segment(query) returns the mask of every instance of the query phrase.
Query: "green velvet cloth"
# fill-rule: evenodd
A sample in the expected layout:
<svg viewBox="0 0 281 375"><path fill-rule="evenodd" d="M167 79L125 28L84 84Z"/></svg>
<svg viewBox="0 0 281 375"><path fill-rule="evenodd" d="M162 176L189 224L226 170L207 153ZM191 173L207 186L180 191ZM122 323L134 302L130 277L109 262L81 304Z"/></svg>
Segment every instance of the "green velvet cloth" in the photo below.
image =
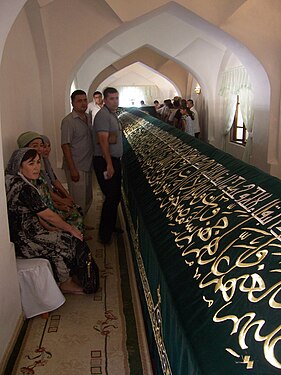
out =
<svg viewBox="0 0 281 375"><path fill-rule="evenodd" d="M238 375L249 374L268 375L280 373L281 369L281 314L280 277L281 245L280 241L281 221L281 181L269 175L136 109L131 109L119 116L124 130L123 182L128 220L132 220L132 246L135 252L135 265L139 272L139 282L151 351L157 373L187 374ZM152 308L158 313L158 323L153 322ZM152 296L153 308L149 306L147 295Z"/></svg>

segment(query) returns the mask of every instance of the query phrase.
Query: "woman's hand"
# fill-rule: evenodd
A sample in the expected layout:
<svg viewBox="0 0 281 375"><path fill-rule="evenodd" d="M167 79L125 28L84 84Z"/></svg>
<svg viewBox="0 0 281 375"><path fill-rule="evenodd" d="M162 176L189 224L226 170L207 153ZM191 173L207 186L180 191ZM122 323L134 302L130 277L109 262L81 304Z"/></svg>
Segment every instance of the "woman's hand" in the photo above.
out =
<svg viewBox="0 0 281 375"><path fill-rule="evenodd" d="M46 210L37 213L38 217L46 221L56 227L64 231L69 233L80 240L83 241L83 235L80 230L64 221L58 214L52 211L48 208L44 209Z"/></svg>
<svg viewBox="0 0 281 375"><path fill-rule="evenodd" d="M70 230L69 228L69 233L73 236L79 239L79 240L83 241L84 237L82 232L75 227L73 226L71 226Z"/></svg>
<svg viewBox="0 0 281 375"><path fill-rule="evenodd" d="M73 197L69 194L67 194L66 197L69 202L69 205L70 203L72 207L74 205L74 201Z"/></svg>
<svg viewBox="0 0 281 375"><path fill-rule="evenodd" d="M73 206L73 202L68 198L63 198L56 193L55 192L51 192L51 197L55 207L58 209L65 211L69 211Z"/></svg>
<svg viewBox="0 0 281 375"><path fill-rule="evenodd" d="M58 179L56 179L53 183L54 186L57 194L62 198L67 198L68 202L69 202L68 204L72 206L74 204L74 200L73 198L67 190L66 190Z"/></svg>
<svg viewBox="0 0 281 375"><path fill-rule="evenodd" d="M68 205L69 207L73 207L74 201L71 197L70 195L69 197L68 197L63 198L63 200L67 206Z"/></svg>
<svg viewBox="0 0 281 375"><path fill-rule="evenodd" d="M69 206L62 203L54 202L53 200L54 207L59 210L69 212L71 211L71 208Z"/></svg>

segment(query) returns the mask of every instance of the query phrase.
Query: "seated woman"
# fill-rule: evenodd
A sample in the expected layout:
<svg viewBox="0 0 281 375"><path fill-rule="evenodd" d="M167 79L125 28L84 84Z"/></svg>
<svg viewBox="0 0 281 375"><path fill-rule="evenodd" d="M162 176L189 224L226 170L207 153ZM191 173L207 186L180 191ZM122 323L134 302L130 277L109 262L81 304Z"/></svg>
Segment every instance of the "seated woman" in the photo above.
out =
<svg viewBox="0 0 281 375"><path fill-rule="evenodd" d="M50 209L59 214L64 220L70 224L74 225L80 230L84 230L83 220L83 216L80 207L75 204L70 196L63 198L53 190L52 185L48 186L48 179L47 174L44 169L44 165L41 163L41 171L40 176L38 180L37 187L44 201ZM44 146L42 136L35 132L29 131L24 133L23 133L18 137L17 141L19 148L26 147L30 147L36 149L40 157L44 151Z"/></svg>
<svg viewBox="0 0 281 375"><path fill-rule="evenodd" d="M62 204L66 204L70 207L73 207L74 203L74 201L72 197L67 190L66 190L58 179L53 170L51 163L49 159L49 155L51 150L51 145L50 141L48 137L44 135L40 135L43 142L43 151L41 154L43 158L42 160L44 167L44 168L46 175L45 174L46 181L50 190L56 193L59 198L61 198L60 202L62 202Z"/></svg>
<svg viewBox="0 0 281 375"><path fill-rule="evenodd" d="M55 174L50 161L49 157L51 150L51 143L49 138L45 135L41 135L41 139L43 140L43 150L42 155L43 159L42 159L44 167L45 172L45 176L49 189L49 190L53 192L52 198L59 208L61 203L61 205L68 204L72 208L78 211L83 217L83 213L81 207L74 203L74 201L72 197L69 193L63 186L61 182L60 182ZM94 227L83 223L84 227L80 229L89 230L95 229ZM91 240L93 238L89 235L85 235L85 239Z"/></svg>
<svg viewBox="0 0 281 375"><path fill-rule="evenodd" d="M83 290L70 276L75 267L75 257L78 250L80 252L89 251L87 245L83 240L83 234L75 227L67 223L57 214L48 208L42 199L40 194L36 186L40 173L40 157L35 149L27 148L22 148L17 150L12 154L5 172L5 176L9 223L11 240L15 245L16 255L25 258L32 258L41 257L49 260L54 269L54 276L63 292L77 294L82 294ZM41 224L41 219L51 224L55 230L51 231L46 230Z"/></svg>

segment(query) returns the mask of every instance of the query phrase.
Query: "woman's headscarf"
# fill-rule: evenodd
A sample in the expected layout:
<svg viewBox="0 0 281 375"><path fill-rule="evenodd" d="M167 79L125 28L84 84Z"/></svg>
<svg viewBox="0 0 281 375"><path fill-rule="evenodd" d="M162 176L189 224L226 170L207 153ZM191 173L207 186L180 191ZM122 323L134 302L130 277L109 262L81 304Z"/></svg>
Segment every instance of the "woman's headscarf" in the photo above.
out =
<svg viewBox="0 0 281 375"><path fill-rule="evenodd" d="M27 147L23 147L25 148L21 148L14 151L9 161L5 171L5 176L6 190L8 191L10 187L11 182L14 176L19 175L23 178L23 177L20 173L20 167L23 159L26 153L30 150L34 150L34 149ZM25 177L24 180L26 180Z"/></svg>
<svg viewBox="0 0 281 375"><path fill-rule="evenodd" d="M23 133L18 137L17 141L18 147L21 148L27 147L27 145L35 139L42 139L41 135L38 133L32 131L28 131Z"/></svg>
<svg viewBox="0 0 281 375"><path fill-rule="evenodd" d="M47 136L43 135L40 135L41 139L42 139L44 144L48 144L49 146L51 144L50 140Z"/></svg>
<svg viewBox="0 0 281 375"><path fill-rule="evenodd" d="M21 148L14 151L7 165L5 172L6 175L16 175L20 171L20 167L22 162L22 160L27 152L33 148L25 147L23 148Z"/></svg>

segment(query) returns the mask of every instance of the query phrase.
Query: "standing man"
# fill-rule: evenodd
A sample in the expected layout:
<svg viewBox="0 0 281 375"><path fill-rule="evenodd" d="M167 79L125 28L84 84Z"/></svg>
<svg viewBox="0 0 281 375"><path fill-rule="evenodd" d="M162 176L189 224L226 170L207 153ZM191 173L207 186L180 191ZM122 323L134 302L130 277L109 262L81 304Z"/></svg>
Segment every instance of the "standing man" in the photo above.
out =
<svg viewBox="0 0 281 375"><path fill-rule="evenodd" d="M198 114L194 106L194 103L192 99L188 99L187 102L187 106L194 114L194 119L193 123L194 131L194 136L197 138L199 138L200 132L200 128Z"/></svg>
<svg viewBox="0 0 281 375"><path fill-rule="evenodd" d="M71 96L71 100L73 108L72 112L63 119L61 125L61 145L64 157L63 162L63 167L65 171L69 191L75 202L82 207L83 213L85 217L91 205L93 197L92 186L92 177L93 155L94 151L91 133L91 123L90 116L86 114L87 106L87 97L85 92L81 90L75 90Z"/></svg>
<svg viewBox="0 0 281 375"><path fill-rule="evenodd" d="M101 243L110 243L112 234L116 229L117 210L121 197L121 158L123 153L122 130L116 113L119 103L119 93L114 87L108 87L103 91L104 101L104 106L98 112L95 117L94 124L92 130L95 149L94 167L98 182L105 197L102 209L99 232Z"/></svg>
<svg viewBox="0 0 281 375"><path fill-rule="evenodd" d="M95 91L93 95L93 101L88 104L88 107L86 112L91 116L92 124L93 126L95 116L100 109L102 108L104 103L103 102L102 93L99 91Z"/></svg>

